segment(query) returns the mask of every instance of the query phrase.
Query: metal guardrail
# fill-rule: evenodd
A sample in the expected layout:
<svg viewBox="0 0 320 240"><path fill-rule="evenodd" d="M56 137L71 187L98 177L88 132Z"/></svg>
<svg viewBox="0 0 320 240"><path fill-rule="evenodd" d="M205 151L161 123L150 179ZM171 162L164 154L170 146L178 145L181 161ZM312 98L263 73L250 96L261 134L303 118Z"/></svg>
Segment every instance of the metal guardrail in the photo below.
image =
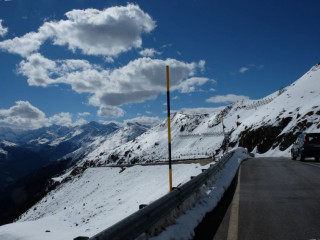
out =
<svg viewBox="0 0 320 240"><path fill-rule="evenodd" d="M221 132L213 132L198 134L184 134L178 135L178 137L183 138L187 138L194 137L192 138L208 137L217 137L224 136L223 131L219 131Z"/></svg>
<svg viewBox="0 0 320 240"><path fill-rule="evenodd" d="M211 166L200 174L181 186L181 187L176 188L171 192L129 216L103 231L88 239L91 240L131 240L136 238L145 232L146 232L156 224L167 217L171 212L178 208L193 194L211 179L211 177L221 170L221 169L232 156L234 152L230 152L223 156L218 163Z"/></svg>

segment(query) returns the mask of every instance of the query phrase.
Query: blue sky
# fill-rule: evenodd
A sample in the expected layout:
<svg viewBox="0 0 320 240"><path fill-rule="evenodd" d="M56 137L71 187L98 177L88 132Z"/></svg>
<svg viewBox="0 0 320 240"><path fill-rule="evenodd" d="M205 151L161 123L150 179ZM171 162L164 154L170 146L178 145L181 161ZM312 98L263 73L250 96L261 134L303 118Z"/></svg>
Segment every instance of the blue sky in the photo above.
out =
<svg viewBox="0 0 320 240"><path fill-rule="evenodd" d="M165 66L170 65L171 85L171 109L177 110L195 108L200 112L205 108L214 108L242 99L259 99L292 83L319 61L320 49L319 12L320 4L319 0L297 1L272 1L234 0L230 1L196 0L158 1L148 0L132 2L123 1L77 0L64 1L60 0L13 0L0 2L0 126L29 129L55 124L68 125L81 124L93 120L102 122L115 121L123 122L131 119L153 123L166 117L166 101Z"/></svg>

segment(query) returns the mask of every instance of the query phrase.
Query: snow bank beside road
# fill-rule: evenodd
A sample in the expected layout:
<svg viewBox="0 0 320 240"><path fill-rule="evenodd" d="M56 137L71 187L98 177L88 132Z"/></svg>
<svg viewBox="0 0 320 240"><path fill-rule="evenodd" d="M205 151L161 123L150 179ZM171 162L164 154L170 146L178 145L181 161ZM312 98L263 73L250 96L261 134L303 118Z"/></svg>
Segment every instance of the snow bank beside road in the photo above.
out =
<svg viewBox="0 0 320 240"><path fill-rule="evenodd" d="M240 148L235 150L233 157L228 161L224 167L212 180L212 185L209 184L205 189L204 196L192 209L188 211L183 215L176 219L176 224L170 226L164 231L156 237L151 238L151 240L157 240L178 239L183 240L192 239L194 236L194 230L197 226L202 220L208 212L212 211L217 205L220 200L223 196L225 191L230 185L240 165L243 160L249 158L247 150L243 148Z"/></svg>

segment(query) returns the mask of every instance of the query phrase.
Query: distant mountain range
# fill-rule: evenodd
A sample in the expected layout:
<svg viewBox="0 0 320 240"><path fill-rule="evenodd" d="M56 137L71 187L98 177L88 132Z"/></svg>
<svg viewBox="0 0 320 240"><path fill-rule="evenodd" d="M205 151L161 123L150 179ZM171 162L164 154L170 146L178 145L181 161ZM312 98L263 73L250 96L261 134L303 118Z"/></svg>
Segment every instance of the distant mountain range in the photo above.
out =
<svg viewBox="0 0 320 240"><path fill-rule="evenodd" d="M65 127L54 125L34 130L24 131L0 127L0 194L8 184L9 185L25 175L40 167L63 158L72 158L70 165L80 159L89 151L94 151L92 143L98 140L113 139L113 135L117 135L117 144L121 144L134 138L146 131L149 127L136 123L128 123L123 126L114 123L110 123L106 125L100 124L96 122L91 122L84 125L73 127Z"/></svg>
<svg viewBox="0 0 320 240"><path fill-rule="evenodd" d="M55 125L34 130L23 131L0 127L0 210L3 214L3 222L0 217L0 224L7 222L12 220L41 198L46 192L45 190L52 177L71 167L84 157L89 152L93 151L97 143L105 142L109 143L108 148L116 147L133 139L148 130L151 127L135 123L129 123L122 125L114 123L110 123L106 125L95 122L91 122L82 126L70 127L64 127ZM27 197L22 201L17 203L12 197L16 191L23 191ZM9 208L9 213L5 214ZM11 204L11 208L7 206Z"/></svg>

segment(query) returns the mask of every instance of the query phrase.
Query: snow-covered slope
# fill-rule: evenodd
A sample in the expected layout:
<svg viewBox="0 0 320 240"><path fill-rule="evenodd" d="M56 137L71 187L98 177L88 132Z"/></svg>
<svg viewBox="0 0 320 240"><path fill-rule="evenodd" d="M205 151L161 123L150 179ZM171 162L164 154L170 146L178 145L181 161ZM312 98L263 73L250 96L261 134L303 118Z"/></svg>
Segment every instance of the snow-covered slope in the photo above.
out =
<svg viewBox="0 0 320 240"><path fill-rule="evenodd" d="M230 148L242 146L258 154L275 154L285 156L289 156L290 147L300 132L305 131L320 131L320 65L318 64L292 84L262 99L237 102L224 108L218 108L210 114L190 114L183 112L172 114L171 119L172 151L173 159L188 159L198 157L211 156L220 152L220 148L224 137L222 131L222 116L225 126L225 130L230 136ZM105 147L109 144L97 144L95 150L86 156L85 161L92 161L98 164L115 164L159 161L167 159L167 123L165 121L134 139L113 149Z"/></svg>
<svg viewBox="0 0 320 240"><path fill-rule="evenodd" d="M13 239L22 240L58 240L73 239L78 236L86 236L90 237L107 228L138 210L140 204L148 204L158 199L168 193L169 188L168 181L168 166L161 166L157 165L151 166L138 166L128 167L130 168L110 167L88 168L81 174L73 178L66 183L62 184L56 189L52 191L38 203L21 216L17 222L0 227L0 240L7 240ZM204 216L206 212L211 211L214 206L219 202L225 190L229 185L241 161L249 156L243 149L239 149L225 167L218 180L215 185L210 187L210 191L204 191L205 198L196 204L192 213L187 216L192 218L192 222L179 219L179 222L188 223L188 226L198 223ZM200 164L180 164L173 166L173 186L179 186L187 182L191 176L195 176L201 173L203 169L209 168L209 164L201 167ZM176 239L187 239L182 236L190 235L191 229L186 229L182 227L180 231L173 231L176 234L180 232L181 236ZM168 232L158 239L164 240L169 239L167 235L172 235L172 230L168 229Z"/></svg>
<svg viewBox="0 0 320 240"><path fill-rule="evenodd" d="M117 222L127 216L138 210L140 204L148 204L166 194L169 190L168 179L168 166L136 166L124 169L105 167L87 169L84 173L73 178L68 182L59 186L56 190L52 191L37 204L24 214L23 214L18 222L6 225L0 227L0 240L6 240L14 239L21 240L59 240L72 239L78 236L92 236ZM197 175L202 172L199 164L182 164L174 168L173 183L175 187L189 180L191 176Z"/></svg>

